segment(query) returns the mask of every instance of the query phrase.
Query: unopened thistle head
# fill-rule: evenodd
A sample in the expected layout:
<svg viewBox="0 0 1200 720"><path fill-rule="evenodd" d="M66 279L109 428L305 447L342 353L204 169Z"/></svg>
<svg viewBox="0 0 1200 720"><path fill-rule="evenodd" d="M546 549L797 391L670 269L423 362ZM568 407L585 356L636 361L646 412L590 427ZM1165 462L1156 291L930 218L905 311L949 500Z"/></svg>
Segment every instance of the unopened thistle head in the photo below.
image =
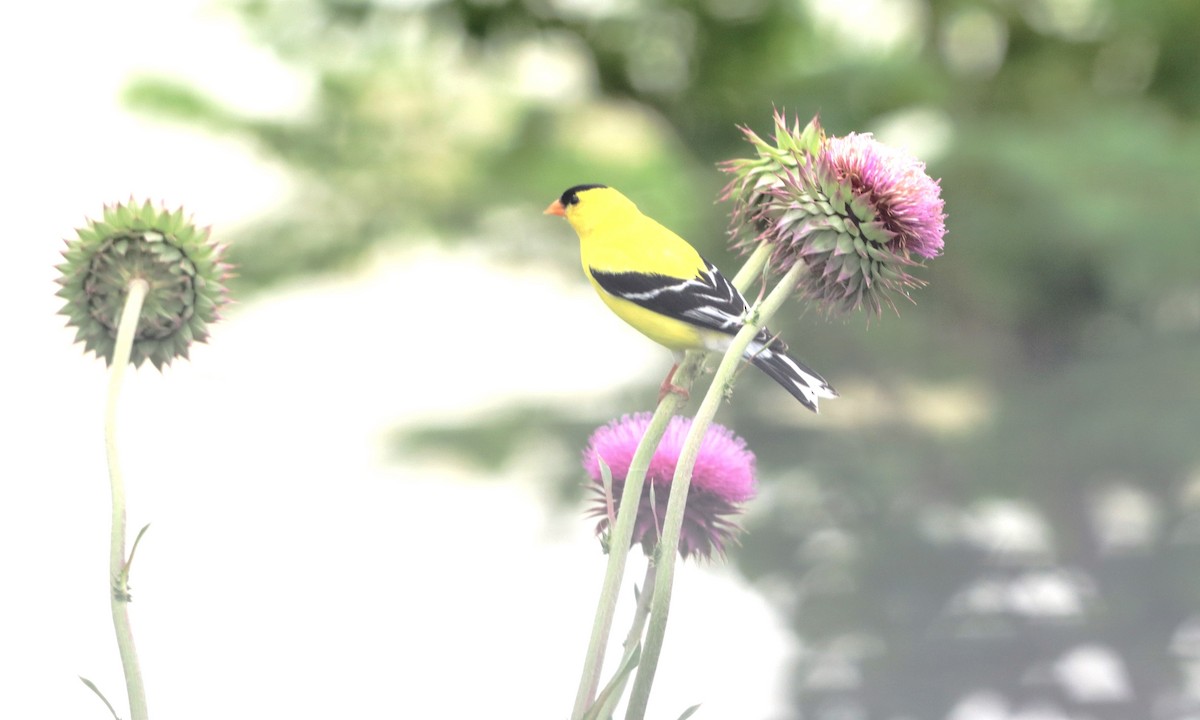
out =
<svg viewBox="0 0 1200 720"><path fill-rule="evenodd" d="M867 133L827 138L815 117L802 131L796 125L789 129L783 116L776 113L774 145L745 128L744 132L756 149L757 159L728 161L722 168L735 175L724 195L734 200L732 233L742 248L768 242L772 248L772 266L784 272L800 261L807 269L799 282L804 294L831 310L848 311L865 306L878 313L885 304L895 308L894 296L908 297L908 290L925 284L907 271L942 252L946 217L938 183L927 176L923 162L878 142Z"/></svg>
<svg viewBox="0 0 1200 720"><path fill-rule="evenodd" d="M209 241L209 229L200 229L184 216L181 208L171 212L147 202L139 204L132 200L104 208L103 218L77 230L77 238L68 240L58 282L63 287L56 293L67 301L60 313L69 317L68 325L77 328L76 342L83 341L86 349L112 364L117 327L130 283L136 279L145 280L150 288L141 311L130 359L136 367L147 359L160 369L176 357L187 357L190 343L207 339L207 326L219 318L218 310L227 300L226 282L231 267L222 260L224 247Z"/></svg>
<svg viewBox="0 0 1200 720"><path fill-rule="evenodd" d="M741 512L741 505L756 495L755 457L743 440L721 425L711 424L706 431L692 475L678 550L682 557L695 556L709 558L714 554L723 555L726 547L735 540L740 530L732 518ZM598 535L608 530L609 520L600 464L602 459L611 472L614 509L619 511L620 498L633 456L650 422L650 413L622 416L595 430L583 455L583 465L593 481L592 487L598 494L598 501L588 514L602 518L597 527ZM648 555L654 551L665 516L668 496L678 460L691 424L689 418L675 417L670 422L649 466L635 524L633 542L641 544Z"/></svg>

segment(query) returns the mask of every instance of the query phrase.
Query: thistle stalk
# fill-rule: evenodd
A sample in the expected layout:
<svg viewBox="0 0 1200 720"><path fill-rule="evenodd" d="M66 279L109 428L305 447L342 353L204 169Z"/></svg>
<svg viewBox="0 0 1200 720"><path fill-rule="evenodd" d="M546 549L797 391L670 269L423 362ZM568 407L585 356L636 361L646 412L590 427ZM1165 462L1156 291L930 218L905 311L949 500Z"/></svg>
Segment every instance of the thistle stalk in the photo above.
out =
<svg viewBox="0 0 1200 720"><path fill-rule="evenodd" d="M635 525L646 474L654 454L671 418L685 401L675 393L668 393L660 402L634 455L624 485L617 517L609 536L608 562L571 719L580 720L594 701L599 685L605 655ZM751 254L732 282L742 293L762 273L772 251L764 243ZM689 387L702 368L707 356L701 352L689 352L673 377L673 383L681 387ZM654 592L654 584L648 581L642 591L642 600L648 602ZM678 545L678 528L671 548L672 554ZM703 427L698 437L703 438ZM626 639L627 653L630 640ZM637 636L642 634L639 626Z"/></svg>
<svg viewBox="0 0 1200 720"><path fill-rule="evenodd" d="M112 523L110 541L109 576L112 584L110 601L115 632L127 688L131 720L147 720L148 714L144 686L133 638L128 609L130 599L128 580L130 567L125 555L126 537L126 504L123 478L119 466L116 441L116 409L125 371L129 364L140 314L150 286L144 279L134 279L128 285L126 298L118 327L109 381L105 414L105 443L112 498Z"/></svg>
<svg viewBox="0 0 1200 720"><path fill-rule="evenodd" d="M126 555L126 501L116 442L117 405L125 372L131 364L136 368L148 360L160 370L177 358L186 358L192 343L208 339L208 326L219 318L219 309L228 301L226 285L232 267L223 260L225 247L209 240L209 229L199 229L180 208L171 211L147 201L130 201L105 206L101 217L76 230L76 237L67 240L59 270L57 295L66 301L59 312L68 318L67 325L76 328L76 340L108 364L110 371L104 418L105 445L112 503L109 566L111 614L125 678L132 720L145 720L148 716L143 683L128 615L130 567L146 525L135 537ZM112 705L91 681L80 678L112 711Z"/></svg>
<svg viewBox="0 0 1200 720"><path fill-rule="evenodd" d="M645 477L655 450L671 418L684 401L676 393L668 393L659 404L635 453L622 493L619 510L609 538L608 560L580 683L571 717L575 720L582 718L595 699L600 680L605 653L620 592L626 562L629 552ZM674 382L682 387L689 386L703 363L703 354L690 352L674 376Z"/></svg>
<svg viewBox="0 0 1200 720"><path fill-rule="evenodd" d="M623 646L627 655L633 651L639 645L650 610L650 602L653 595L657 577L655 565L648 559L645 574L638 598L634 616L625 640Z"/></svg>
<svg viewBox="0 0 1200 720"><path fill-rule="evenodd" d="M803 263L796 263L764 299L750 307L744 327L735 337L718 367L708 390L697 412L680 456L672 482L664 524L655 555L656 575L654 592L650 602L650 618L625 720L640 720L644 717L664 638L672 589L676 552L681 533L691 476L705 432L732 383L745 351L755 336L795 290L803 269ZM737 276L745 281L742 272Z"/></svg>

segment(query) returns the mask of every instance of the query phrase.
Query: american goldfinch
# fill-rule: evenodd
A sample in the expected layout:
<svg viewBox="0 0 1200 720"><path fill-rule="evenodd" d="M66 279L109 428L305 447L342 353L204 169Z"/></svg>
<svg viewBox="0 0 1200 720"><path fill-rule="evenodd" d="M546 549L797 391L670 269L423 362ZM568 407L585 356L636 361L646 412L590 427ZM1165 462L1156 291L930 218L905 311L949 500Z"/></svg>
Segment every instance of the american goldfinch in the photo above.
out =
<svg viewBox="0 0 1200 720"><path fill-rule="evenodd" d="M616 315L653 340L677 353L690 349L724 352L743 325L748 306L740 292L684 239L639 211L635 204L616 190L600 184L584 184L569 188L545 210L545 214L564 216L579 236L583 270L602 300ZM838 394L819 374L787 356L786 347L764 327L748 347L744 358L773 378L809 409L817 411L819 398L835 398ZM670 387L670 374L663 387Z"/></svg>

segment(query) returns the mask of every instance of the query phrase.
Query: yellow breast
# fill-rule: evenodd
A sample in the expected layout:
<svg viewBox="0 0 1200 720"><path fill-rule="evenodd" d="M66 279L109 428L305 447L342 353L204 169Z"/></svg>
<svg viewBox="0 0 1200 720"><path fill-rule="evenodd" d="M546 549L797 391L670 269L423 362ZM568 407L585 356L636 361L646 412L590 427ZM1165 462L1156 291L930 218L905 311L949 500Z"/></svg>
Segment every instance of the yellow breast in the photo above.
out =
<svg viewBox="0 0 1200 720"><path fill-rule="evenodd" d="M710 344L708 336L714 333L704 331L690 324L655 313L629 301L613 296L600 287L589 274L589 279L602 300L617 316L654 341L673 350L682 350L708 347Z"/></svg>

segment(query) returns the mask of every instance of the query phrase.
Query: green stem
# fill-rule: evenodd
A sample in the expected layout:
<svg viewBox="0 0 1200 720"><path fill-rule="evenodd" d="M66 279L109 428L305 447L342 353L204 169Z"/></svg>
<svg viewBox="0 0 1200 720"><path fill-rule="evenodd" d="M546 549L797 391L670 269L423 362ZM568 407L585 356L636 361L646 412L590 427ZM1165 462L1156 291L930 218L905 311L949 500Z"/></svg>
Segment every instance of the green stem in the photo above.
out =
<svg viewBox="0 0 1200 720"><path fill-rule="evenodd" d="M124 483L119 467L116 440L116 408L124 374L129 363L141 309L149 289L148 283L140 278L131 281L118 328L110 374L105 415L105 441L112 496L112 525L110 541L111 612L126 682L131 720L147 720L148 716L143 682L137 657L128 612L129 595L128 576L128 564L125 557L126 519Z"/></svg>
<svg viewBox="0 0 1200 720"><path fill-rule="evenodd" d="M625 565L629 552L645 477L650 462L671 418L684 401L677 393L668 393L660 402L633 457L624 483L616 520L610 531L608 561L572 715L572 720L579 720L591 705L599 687L604 657L620 592ZM699 370L704 358L702 353L690 353L674 374L673 383L681 387L688 387Z"/></svg>
<svg viewBox="0 0 1200 720"><path fill-rule="evenodd" d="M596 704L590 707L585 714L585 720L612 718L616 704L624 693L625 688L640 657L642 636L649 613L650 604L656 579L656 573L653 561L647 557L646 572L636 605L635 612L623 645L623 652L617 671L596 700Z"/></svg>
<svg viewBox="0 0 1200 720"><path fill-rule="evenodd" d="M656 586L652 598L649 624L627 711L626 720L641 720L644 716L665 633L678 546L692 473L703 437L727 391L732 384L744 352L760 329L778 310L794 290L803 268L803 263L797 263L765 298L750 309L745 326L735 337L723 358L693 421L681 453L673 479L661 536L656 552Z"/></svg>
<svg viewBox="0 0 1200 720"><path fill-rule="evenodd" d="M669 393L659 404L635 453L626 477L616 521L610 532L608 561L571 720L579 720L591 705L599 686L604 658L631 542L645 477L650 462L669 421L684 401L675 393ZM742 292L761 273L770 255L770 248L764 244L757 247L732 281ZM701 352L689 352L673 378L674 384L687 389L702 369L706 355Z"/></svg>
<svg viewBox="0 0 1200 720"><path fill-rule="evenodd" d="M638 645L641 639L646 621L649 615L651 598L653 597L656 580L656 569L652 559L648 558L646 571L640 591L633 619L625 640L623 646L627 655Z"/></svg>
<svg viewBox="0 0 1200 720"><path fill-rule="evenodd" d="M761 276L772 252L772 246L767 243L760 243L748 258L746 262L739 270L731 282L744 296L751 282Z"/></svg>

